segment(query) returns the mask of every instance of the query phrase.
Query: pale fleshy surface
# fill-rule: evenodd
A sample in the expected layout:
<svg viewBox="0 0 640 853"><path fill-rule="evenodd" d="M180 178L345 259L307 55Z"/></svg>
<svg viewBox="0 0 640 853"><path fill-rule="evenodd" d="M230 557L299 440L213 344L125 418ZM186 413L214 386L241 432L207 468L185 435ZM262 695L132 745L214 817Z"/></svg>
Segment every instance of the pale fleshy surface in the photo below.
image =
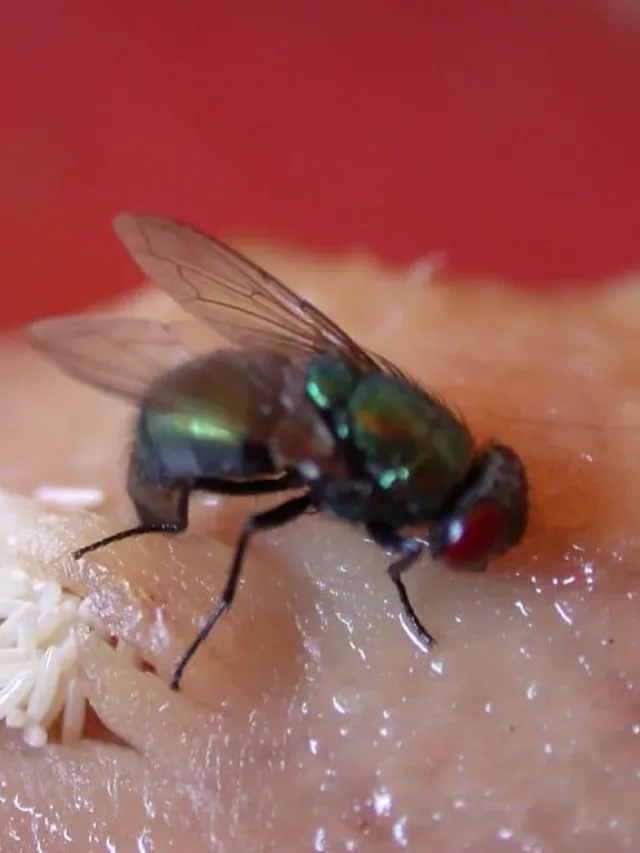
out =
<svg viewBox="0 0 640 853"><path fill-rule="evenodd" d="M630 284L601 297L533 298L491 288L470 292L393 277L369 262L333 264L263 250L259 260L332 313L359 341L390 356L459 405L481 434L494 434L519 448L529 465L534 489L531 531L525 544L483 576L456 575L422 564L409 581L417 606L441 644L427 657L414 647L402 628L394 593L384 576L385 559L356 532L315 516L255 541L237 605L188 672L182 697L173 696L157 677L141 672L95 638L81 652L90 700L106 726L138 751L106 743L31 752L3 733L5 820L20 834L32 829L51 851L66 830L82 851L106 839L142 838L140 849L248 851L277 850L635 850L640 840L640 726L637 667L637 501L640 488L640 289ZM78 567L64 556L75 542L86 542L130 516L122 491L127 409L67 381L17 348L0 354L0 395L13 400L0 447L1 485L28 495L40 482L102 487L110 524L72 509L63 516L8 497L0 506L4 553L38 571L53 571L90 597L109 630L127 638L164 678L193 629L189 619L203 614L228 565L238 517L253 504L198 509L195 534L168 541L159 536L115 546ZM135 311L164 313L166 303L148 308L142 301ZM80 791L86 807L73 808Z"/></svg>

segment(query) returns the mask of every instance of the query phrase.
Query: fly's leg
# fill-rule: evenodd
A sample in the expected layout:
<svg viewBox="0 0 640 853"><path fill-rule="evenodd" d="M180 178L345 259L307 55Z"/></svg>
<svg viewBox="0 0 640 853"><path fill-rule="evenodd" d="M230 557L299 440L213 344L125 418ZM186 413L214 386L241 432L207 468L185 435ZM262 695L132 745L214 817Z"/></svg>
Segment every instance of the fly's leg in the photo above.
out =
<svg viewBox="0 0 640 853"><path fill-rule="evenodd" d="M186 666L207 637L222 614L232 606L241 574L244 556L250 538L254 532L282 526L306 512L310 504L310 495L303 495L291 499L280 505L249 518L238 541L234 557L222 595L193 642L189 646L177 665L171 683L171 690L178 690L180 682Z"/></svg>
<svg viewBox="0 0 640 853"><path fill-rule="evenodd" d="M401 556L387 567L387 572L397 591L406 617L419 640L426 646L434 644L436 640L424 626L417 615L411 603L405 586L401 576L413 565L424 549L424 543L416 539L402 537L392 529L383 524L372 523L367 526L367 531L374 541L378 545L384 550L392 550Z"/></svg>
<svg viewBox="0 0 640 853"><path fill-rule="evenodd" d="M200 491L205 491L214 494L233 496L244 496L268 494L302 487L303 484L296 471L291 471L274 478L247 480L230 480L222 478L198 478L195 482L193 488Z"/></svg>
<svg viewBox="0 0 640 853"><path fill-rule="evenodd" d="M261 480L237 481L213 478L199 480L188 486L167 488L154 485L138 477L130 477L130 489L141 523L135 527L116 533L76 550L73 554L74 559L78 559L105 546L136 536L152 533L178 533L184 531L188 524L188 499L190 491L197 489L219 494L233 496L266 494L299 487L300 483L296 474L287 472L280 477Z"/></svg>
<svg viewBox="0 0 640 853"><path fill-rule="evenodd" d="M157 491L168 499L167 506L171 504L169 515L174 516L168 520L165 509L164 517L155 517L152 512L144 510L141 506L137 506L140 522L138 526L121 531L76 550L72 555L74 559L78 559L105 546L136 536L159 532L170 533L176 533L186 530L188 522L188 501L190 488L185 487Z"/></svg>
<svg viewBox="0 0 640 853"><path fill-rule="evenodd" d="M111 544L136 536L159 532L174 533L180 532L186 528L186 518L185 523L181 525L172 523L156 524L146 524L127 529L94 542L77 550L72 553L72 557L77 560L83 557L87 554L93 552Z"/></svg>

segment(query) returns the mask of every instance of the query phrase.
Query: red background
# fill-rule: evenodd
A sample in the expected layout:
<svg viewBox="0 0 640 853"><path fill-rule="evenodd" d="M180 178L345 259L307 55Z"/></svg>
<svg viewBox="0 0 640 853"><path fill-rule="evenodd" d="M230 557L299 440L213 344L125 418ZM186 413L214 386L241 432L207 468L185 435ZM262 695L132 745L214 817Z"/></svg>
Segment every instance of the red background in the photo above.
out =
<svg viewBox="0 0 640 853"><path fill-rule="evenodd" d="M221 235L252 234L283 239L322 249L368 248L393 261L409 261L432 251L445 250L457 271L495 273L538 284L618 273L640 262L640 14L630 0L598 4L589 0L472 0L320 1L112 0L10 0L0 6L0 246L2 253L0 324L8 325L52 311L77 309L98 297L135 284L138 276L110 233L110 219L118 209L135 208L181 217Z"/></svg>

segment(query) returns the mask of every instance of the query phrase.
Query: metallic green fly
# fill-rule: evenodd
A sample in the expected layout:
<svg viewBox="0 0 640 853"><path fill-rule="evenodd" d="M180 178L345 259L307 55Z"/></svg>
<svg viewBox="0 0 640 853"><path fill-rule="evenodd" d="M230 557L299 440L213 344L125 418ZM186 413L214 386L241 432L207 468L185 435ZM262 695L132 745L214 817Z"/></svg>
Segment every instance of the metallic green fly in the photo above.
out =
<svg viewBox="0 0 640 853"><path fill-rule="evenodd" d="M387 569L410 625L424 645L434 642L411 604L401 577L423 551L453 567L483 570L490 559L517 545L526 530L528 515L528 487L525 469L516 452L496 442L478 448L467 426L441 401L385 359L361 348L326 316L237 251L187 225L155 216L122 214L115 219L115 231L141 270L190 314L211 326L231 347L184 359L185 345L173 326L137 319L94 317L55 319L31 327L31 342L71 375L137 403L138 413L126 485L138 516L138 525L78 550L76 557L129 537L154 532L176 533L187 529L189 494L196 490L228 495L253 495L296 490L275 507L258 513L245 522L221 598L176 667L171 687L177 689L187 663L234 600L247 546L253 533L286 524L311 509L325 512L363 528L384 551L396 555ZM428 532L419 536L410 532L421 526Z"/></svg>

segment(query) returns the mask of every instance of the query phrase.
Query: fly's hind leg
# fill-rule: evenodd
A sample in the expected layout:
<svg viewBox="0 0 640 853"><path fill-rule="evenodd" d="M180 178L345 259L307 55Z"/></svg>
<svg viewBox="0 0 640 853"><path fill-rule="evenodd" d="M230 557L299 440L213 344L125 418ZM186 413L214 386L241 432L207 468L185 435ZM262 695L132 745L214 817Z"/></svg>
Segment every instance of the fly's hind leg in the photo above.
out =
<svg viewBox="0 0 640 853"><path fill-rule="evenodd" d="M200 479L187 484L179 482L170 486L162 486L147 479L142 475L137 465L132 463L129 470L127 487L129 495L135 507L139 521L138 525L109 536L76 550L73 554L74 559L78 559L105 546L136 536L152 533L178 533L186 530L188 523L188 504L189 494L192 490L197 489L230 496L266 494L300 487L301 482L295 472L286 472L278 478L238 481L215 478Z"/></svg>
<svg viewBox="0 0 640 853"><path fill-rule="evenodd" d="M233 560L222 595L201 629L176 666L171 684L171 690L178 690L181 679L186 666L207 637L222 614L232 606L241 574L244 556L250 537L257 531L279 527L293 520L306 512L310 505L310 496L305 494L289 499L284 503L249 518L238 541Z"/></svg>
<svg viewBox="0 0 640 853"><path fill-rule="evenodd" d="M184 531L188 524L188 502L191 485L179 483L170 487L164 487L136 477L130 472L128 484L129 495L135 507L139 522L137 526L124 530L83 547L73 553L74 558L78 559L105 546L136 536L159 532L170 533L178 533Z"/></svg>

